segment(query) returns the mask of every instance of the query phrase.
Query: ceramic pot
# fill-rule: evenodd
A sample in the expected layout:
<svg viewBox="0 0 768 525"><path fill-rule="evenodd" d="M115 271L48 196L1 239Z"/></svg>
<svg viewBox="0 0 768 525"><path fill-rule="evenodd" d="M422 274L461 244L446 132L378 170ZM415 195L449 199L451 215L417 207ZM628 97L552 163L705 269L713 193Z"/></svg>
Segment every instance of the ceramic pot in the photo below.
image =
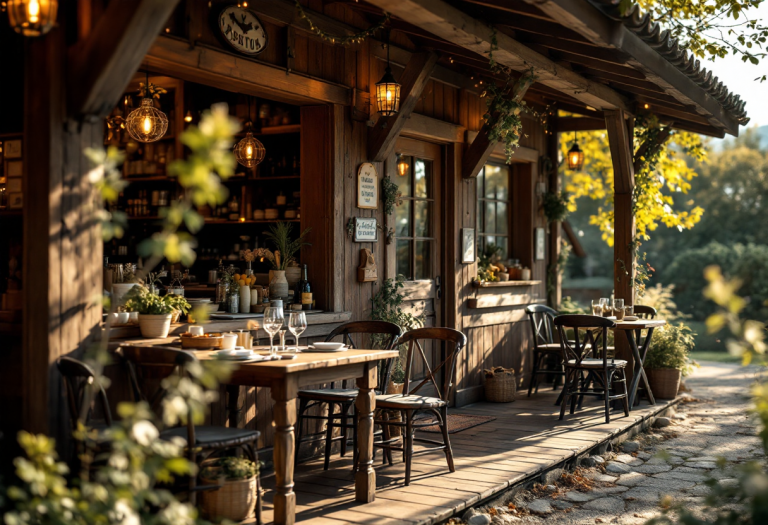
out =
<svg viewBox="0 0 768 525"><path fill-rule="evenodd" d="M270 299L288 298L289 286L284 270L271 270L270 274L269 295Z"/></svg>
<svg viewBox="0 0 768 525"><path fill-rule="evenodd" d="M241 521L245 520L253 515L257 499L258 482L256 476L248 479L238 480L226 480L218 490L209 490L201 492L201 507L205 515L210 519L218 520L223 519L235 521ZM202 478L203 484L216 486L220 483L216 480L209 480Z"/></svg>
<svg viewBox="0 0 768 525"><path fill-rule="evenodd" d="M240 309L240 313L250 313L251 297L251 288L247 285L241 285L239 293L240 295L239 299Z"/></svg>
<svg viewBox="0 0 768 525"><path fill-rule="evenodd" d="M112 285L112 299L116 306L123 306L125 302L125 296L131 288L141 285L138 283L116 283Z"/></svg>
<svg viewBox="0 0 768 525"><path fill-rule="evenodd" d="M290 289L294 289L298 283L301 277L301 268L297 266L293 267L288 267L285 271L285 275Z"/></svg>
<svg viewBox="0 0 768 525"><path fill-rule="evenodd" d="M161 314L157 315L139 314L139 325L142 337L149 338L163 338L167 337L170 329L172 314Z"/></svg>

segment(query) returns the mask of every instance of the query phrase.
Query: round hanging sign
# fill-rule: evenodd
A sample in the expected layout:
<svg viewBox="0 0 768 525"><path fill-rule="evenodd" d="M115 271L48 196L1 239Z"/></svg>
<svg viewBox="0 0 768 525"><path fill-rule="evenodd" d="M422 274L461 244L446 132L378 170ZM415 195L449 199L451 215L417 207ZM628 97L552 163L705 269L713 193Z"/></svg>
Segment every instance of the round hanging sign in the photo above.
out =
<svg viewBox="0 0 768 525"><path fill-rule="evenodd" d="M266 31L254 12L246 8L231 5L223 8L219 13L217 25L220 32L220 37L238 52L248 55L257 55L266 49L268 39Z"/></svg>

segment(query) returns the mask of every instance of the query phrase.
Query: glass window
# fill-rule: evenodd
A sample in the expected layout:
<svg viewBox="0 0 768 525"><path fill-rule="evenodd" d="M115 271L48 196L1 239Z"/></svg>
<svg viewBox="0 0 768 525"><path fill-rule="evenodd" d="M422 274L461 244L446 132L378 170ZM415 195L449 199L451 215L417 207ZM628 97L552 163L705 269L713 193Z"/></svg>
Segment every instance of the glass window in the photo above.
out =
<svg viewBox="0 0 768 525"><path fill-rule="evenodd" d="M488 245L494 245L501 249L500 256L502 260L506 260L510 257L509 250L511 243L510 235L511 229L511 214L510 169L507 165L486 164L477 177L477 234L478 250L481 254Z"/></svg>
<svg viewBox="0 0 768 525"><path fill-rule="evenodd" d="M396 260L397 274L408 280L428 279L432 278L433 254L435 247L432 224L434 199L432 193L433 161L402 154L401 159L408 163L407 173L403 176L396 175L395 179L402 196L402 204L395 210Z"/></svg>

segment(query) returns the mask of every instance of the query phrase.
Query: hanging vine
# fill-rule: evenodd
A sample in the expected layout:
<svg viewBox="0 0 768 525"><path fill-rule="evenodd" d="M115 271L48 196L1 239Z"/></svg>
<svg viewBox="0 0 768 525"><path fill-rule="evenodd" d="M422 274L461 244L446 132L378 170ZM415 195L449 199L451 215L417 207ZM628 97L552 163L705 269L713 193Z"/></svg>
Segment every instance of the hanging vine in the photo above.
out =
<svg viewBox="0 0 768 525"><path fill-rule="evenodd" d="M350 35L336 35L327 32L319 28L306 12L298 0L294 0L299 17L307 22L309 29L322 39L332 44L346 45L363 42L365 39L373 36L375 32L381 30L390 21L390 14L385 11L384 17L379 23L366 30Z"/></svg>

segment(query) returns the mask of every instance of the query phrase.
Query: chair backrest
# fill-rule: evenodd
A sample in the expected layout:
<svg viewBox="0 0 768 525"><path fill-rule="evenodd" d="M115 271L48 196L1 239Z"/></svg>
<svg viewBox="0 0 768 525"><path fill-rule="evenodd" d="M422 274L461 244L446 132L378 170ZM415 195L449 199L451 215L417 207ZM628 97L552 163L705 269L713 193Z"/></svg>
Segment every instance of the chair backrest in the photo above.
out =
<svg viewBox="0 0 768 525"><path fill-rule="evenodd" d="M57 359L57 367L63 377L67 394L72 429L76 430L79 422L87 427L93 413L94 401L98 400L102 412L107 426L112 426L112 417L105 389L101 383L97 381L95 372L85 363L71 357L64 356Z"/></svg>
<svg viewBox="0 0 768 525"><path fill-rule="evenodd" d="M159 387L153 391L149 390L151 382L158 383L157 379L162 379L173 374L182 374L186 365L198 359L186 351L156 346L147 347L126 345L119 348L116 353L122 357L127 368L135 402L146 401L155 410L165 394L165 389Z"/></svg>
<svg viewBox="0 0 768 525"><path fill-rule="evenodd" d="M538 346L542 344L554 344L554 331L553 324L554 318L558 316L558 311L544 305L537 304L528 306L524 309L528 315L532 332L534 346L534 350L538 349Z"/></svg>
<svg viewBox="0 0 768 525"><path fill-rule="evenodd" d="M397 325L393 323L384 321L355 321L340 325L333 330L326 338L326 342L330 342L335 338L341 336L343 341L351 346L351 348L356 348L355 343L350 334L367 334L384 337L382 343L383 349L389 350L395 347L402 334L401 328ZM378 382L380 390L385 390L388 385L394 358L386 360L383 365L378 368ZM335 387L335 383L331 383L331 388Z"/></svg>
<svg viewBox="0 0 768 525"><path fill-rule="evenodd" d="M639 318L644 319L653 319L657 316L657 311L654 307L642 305L635 305L633 311Z"/></svg>
<svg viewBox="0 0 768 525"><path fill-rule="evenodd" d="M589 315L562 315L555 318L554 323L558 330L563 358L566 363L573 360L578 367L585 358L590 356L601 357L605 366L608 361L607 343L608 335L608 329L615 327L615 322L605 317ZM573 337L569 337L568 330L573 330ZM598 355L597 349L601 350Z"/></svg>
<svg viewBox="0 0 768 525"><path fill-rule="evenodd" d="M462 332L449 328L435 327L410 330L400 337L398 344L408 344L405 367L405 380L403 390L403 395L414 394L425 385L431 381L440 399L444 401L448 401L453 384L453 376L458 355L467 343L466 337ZM445 342L445 360L432 371L420 340L428 340ZM410 387L414 358L417 354L421 360L427 376L414 388ZM442 369L445 376L444 387L442 391L434 375Z"/></svg>

